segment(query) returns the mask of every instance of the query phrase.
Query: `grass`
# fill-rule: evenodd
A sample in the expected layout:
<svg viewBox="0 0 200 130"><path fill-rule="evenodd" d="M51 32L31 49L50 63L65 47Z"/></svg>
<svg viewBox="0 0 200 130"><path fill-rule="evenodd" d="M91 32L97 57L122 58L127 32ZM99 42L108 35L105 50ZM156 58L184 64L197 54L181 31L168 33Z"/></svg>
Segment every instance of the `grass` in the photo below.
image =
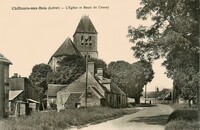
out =
<svg viewBox="0 0 200 130"><path fill-rule="evenodd" d="M200 129L198 125L198 111L196 107L195 106L190 108L185 104L174 104L172 107L174 110L169 117L168 121L169 121L165 128L165 130L198 130Z"/></svg>
<svg viewBox="0 0 200 130"><path fill-rule="evenodd" d="M64 129L69 128L72 126L78 126L85 125L89 123L94 123L103 121L113 118L119 117L128 114L133 113L138 111L139 110L129 109L114 109L102 107L90 107L92 108L84 109L70 109L60 112L59 113L55 111L43 112L39 112L35 113L30 116L22 116L18 118L9 118L5 120L0 121L0 128L4 130L56 130L60 130Z"/></svg>
<svg viewBox="0 0 200 130"><path fill-rule="evenodd" d="M190 122L183 120L176 120L169 122L165 128L165 130L199 130L198 123L198 121L188 121Z"/></svg>
<svg viewBox="0 0 200 130"><path fill-rule="evenodd" d="M174 110L182 109L186 109L190 107L189 106L188 103L181 103L183 104L173 103L175 104L171 104L171 106L173 109ZM197 106L196 105L192 105L192 107L189 108L192 108L197 108Z"/></svg>

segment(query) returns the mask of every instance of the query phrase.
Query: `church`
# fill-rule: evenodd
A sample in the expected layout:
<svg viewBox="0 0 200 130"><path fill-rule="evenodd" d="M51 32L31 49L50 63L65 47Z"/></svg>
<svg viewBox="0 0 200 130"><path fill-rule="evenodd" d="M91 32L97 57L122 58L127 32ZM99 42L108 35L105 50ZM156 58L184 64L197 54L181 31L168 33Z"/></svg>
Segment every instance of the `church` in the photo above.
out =
<svg viewBox="0 0 200 130"><path fill-rule="evenodd" d="M79 23L73 36L73 41L68 37L63 43L52 56L49 61L48 63L52 68L55 72L56 70L56 69L59 65L59 63L65 56L70 55L82 55L84 58L88 53L88 57L95 58L97 59L98 57L97 44L97 35L98 33L95 28L92 22L89 17L90 16L82 16L82 17Z"/></svg>
<svg viewBox="0 0 200 130"><path fill-rule="evenodd" d="M70 84L66 85L56 84L48 84L47 99L47 107L51 109L55 109L50 106L55 106L58 111L66 109L83 107L88 106L106 106L118 108L121 107L126 107L127 103L127 95L114 83L109 79L103 77L103 68L97 68L97 74L94 73L94 62L88 62L88 72L86 72L82 75L76 80ZM85 57L98 59L97 42L97 31L89 17L90 16L82 16L82 17L79 23L73 36L73 42L70 38L66 38L66 39L51 57L48 63L54 71L57 71L57 68L64 57L71 55L76 55ZM87 82L88 82L87 91L86 90L86 74L88 75ZM88 98L86 101L86 97Z"/></svg>

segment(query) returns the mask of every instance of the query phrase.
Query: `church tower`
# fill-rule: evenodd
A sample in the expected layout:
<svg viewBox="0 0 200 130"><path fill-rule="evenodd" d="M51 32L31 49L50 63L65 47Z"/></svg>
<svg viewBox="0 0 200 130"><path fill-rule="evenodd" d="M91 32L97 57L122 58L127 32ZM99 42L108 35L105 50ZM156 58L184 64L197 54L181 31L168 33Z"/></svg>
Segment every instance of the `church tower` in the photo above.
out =
<svg viewBox="0 0 200 130"><path fill-rule="evenodd" d="M88 52L88 56L92 58L98 58L97 43L97 34L98 34L94 26L89 17L90 16L82 16L82 17L79 23L73 36L74 40L74 44L76 47L80 52L82 56L86 56Z"/></svg>

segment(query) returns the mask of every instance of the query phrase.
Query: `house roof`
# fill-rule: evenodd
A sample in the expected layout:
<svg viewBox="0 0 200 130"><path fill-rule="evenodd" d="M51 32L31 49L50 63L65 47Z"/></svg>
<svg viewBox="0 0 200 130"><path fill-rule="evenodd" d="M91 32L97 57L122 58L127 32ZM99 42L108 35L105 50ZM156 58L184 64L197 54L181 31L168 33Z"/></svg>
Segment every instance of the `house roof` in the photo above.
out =
<svg viewBox="0 0 200 130"><path fill-rule="evenodd" d="M37 101L32 99L27 99L29 102L34 103L39 103L37 104L41 103Z"/></svg>
<svg viewBox="0 0 200 130"><path fill-rule="evenodd" d="M153 91L149 92L146 93L146 97L149 98L156 98L163 99L170 94L171 91L172 93L172 90L167 88L164 88L164 89L158 92ZM143 92L143 96L145 96L145 92Z"/></svg>
<svg viewBox="0 0 200 130"><path fill-rule="evenodd" d="M108 79L103 77L103 78L102 80L99 76L95 76L95 78L100 82L98 83L105 84L111 83L111 79Z"/></svg>
<svg viewBox="0 0 200 130"><path fill-rule="evenodd" d="M63 88L67 86L67 85L53 84L48 84L48 96L51 97L56 97L57 96L57 92L61 90Z"/></svg>
<svg viewBox="0 0 200 130"><path fill-rule="evenodd" d="M126 93L121 90L114 82L111 82L110 86L111 88L111 92L123 95L126 95Z"/></svg>
<svg viewBox="0 0 200 130"><path fill-rule="evenodd" d="M103 98L104 96L98 91L96 87L89 87L87 91L89 92L93 91L94 94L99 98ZM85 96L86 91L84 91L81 96L80 98L83 98L81 97Z"/></svg>
<svg viewBox="0 0 200 130"><path fill-rule="evenodd" d="M80 96L83 94L81 93L70 93L70 94L66 102L74 102L79 103L80 101Z"/></svg>
<svg viewBox="0 0 200 130"><path fill-rule="evenodd" d="M10 90L9 93L9 101L12 101L13 100L25 90Z"/></svg>
<svg viewBox="0 0 200 130"><path fill-rule="evenodd" d="M66 87L59 91L58 93L62 93L63 92L68 91L72 93L83 92L85 91L86 83L86 73L85 73L82 75L76 80L70 84ZM96 88L95 92L97 90L100 94L104 96L104 91L100 84L99 84L91 74L88 70L88 88L90 87L94 87Z"/></svg>
<svg viewBox="0 0 200 130"><path fill-rule="evenodd" d="M90 33L97 34L97 32L92 22L89 17L90 16L82 16L82 17L78 25L74 34L75 35L77 33Z"/></svg>
<svg viewBox="0 0 200 130"><path fill-rule="evenodd" d="M8 64L12 64L10 60L8 60L5 56L0 53L0 62L7 63Z"/></svg>
<svg viewBox="0 0 200 130"><path fill-rule="evenodd" d="M96 87L92 87L92 88L102 99L104 97L97 89Z"/></svg>
<svg viewBox="0 0 200 130"><path fill-rule="evenodd" d="M61 56L72 55L82 55L80 53L73 43L69 37L63 42L63 43L52 56L53 57Z"/></svg>

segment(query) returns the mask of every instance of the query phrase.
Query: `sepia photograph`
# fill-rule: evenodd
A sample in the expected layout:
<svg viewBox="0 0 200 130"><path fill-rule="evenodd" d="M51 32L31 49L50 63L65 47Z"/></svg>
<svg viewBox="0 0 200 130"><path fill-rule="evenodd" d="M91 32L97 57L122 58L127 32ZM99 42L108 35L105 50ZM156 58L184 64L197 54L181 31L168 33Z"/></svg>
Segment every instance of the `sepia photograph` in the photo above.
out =
<svg viewBox="0 0 200 130"><path fill-rule="evenodd" d="M108 130L200 130L200 72L199 57L200 53L199 24L199 0L129 0L125 1L107 0L19 0L13 1L9 0L0 0L0 47L0 130L99 130L103 129Z"/></svg>

